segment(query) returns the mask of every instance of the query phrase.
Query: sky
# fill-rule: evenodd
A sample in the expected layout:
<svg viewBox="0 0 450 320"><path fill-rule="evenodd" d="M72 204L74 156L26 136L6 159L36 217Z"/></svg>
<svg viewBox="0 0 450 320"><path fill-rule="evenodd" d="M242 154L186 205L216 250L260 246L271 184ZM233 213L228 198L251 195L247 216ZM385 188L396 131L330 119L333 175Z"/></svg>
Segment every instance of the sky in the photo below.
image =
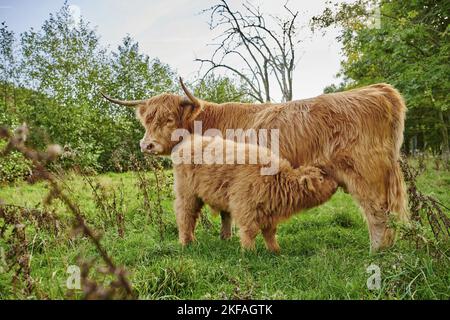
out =
<svg viewBox="0 0 450 320"><path fill-rule="evenodd" d="M152 58L156 57L168 64L181 76L187 80L195 78L199 73L200 63L194 62L195 58L211 58L213 38L219 34L208 29L209 15L201 12L213 5L216 1L206 0L93 0L74 0L67 3L73 6L75 15L80 12L84 19L90 22L100 36L102 45L113 51L120 43L122 39L128 34L139 42L141 50ZM334 77L339 70L340 54L340 45L336 39L337 30L330 30L325 36L320 32L312 35L309 28L304 27L299 37L304 41L298 46L297 54L300 58L294 71L293 90L294 99L308 98L321 94L326 86L340 81ZM50 13L58 11L63 4L64 0L0 0L0 22L5 20L10 29L19 34L31 28L39 29ZM291 8L300 12L298 22L299 26L306 26L311 17L322 12L325 7L325 0L291 0L289 4ZM282 7L284 2L271 0L251 0L252 3L260 5L262 12L267 13L267 19L271 20L269 14L276 15L283 12ZM241 0L229 0L230 8L240 8ZM230 61L239 69L240 61Z"/></svg>

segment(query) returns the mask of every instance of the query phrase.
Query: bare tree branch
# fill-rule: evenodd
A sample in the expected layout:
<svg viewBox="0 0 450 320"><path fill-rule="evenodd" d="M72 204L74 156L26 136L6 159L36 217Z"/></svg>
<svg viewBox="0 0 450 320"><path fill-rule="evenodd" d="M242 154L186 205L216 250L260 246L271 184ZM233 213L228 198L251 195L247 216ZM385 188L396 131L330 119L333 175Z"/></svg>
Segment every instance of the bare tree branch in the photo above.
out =
<svg viewBox="0 0 450 320"><path fill-rule="evenodd" d="M296 24L298 13L291 10L286 3L284 7L287 13L286 17L272 17L275 27L270 27L259 7L249 2L244 2L242 11L233 11L225 0L219 0L218 4L202 12L210 12L210 20L209 24L211 30L219 29L223 33L214 39L217 46L210 59L195 59L203 64L210 64L206 74L217 68L226 69L239 76L247 84L250 96L261 102L271 101L271 78L274 77L281 92L283 101L292 101L292 86L293 72L296 66L295 59L295 47L300 42L297 38L298 34ZM232 57L238 58L245 65L245 69L239 69L228 61Z"/></svg>
<svg viewBox="0 0 450 320"><path fill-rule="evenodd" d="M261 95L259 90L255 87L249 77L244 74L236 69L227 65L223 64L216 64L214 61L206 59L197 59L194 61L198 61L204 63L209 63L212 65L207 71L204 76L208 75L212 70L219 68L224 68L229 70L233 72L239 76L248 84L252 91L252 93L248 93L259 102L264 102L264 100Z"/></svg>

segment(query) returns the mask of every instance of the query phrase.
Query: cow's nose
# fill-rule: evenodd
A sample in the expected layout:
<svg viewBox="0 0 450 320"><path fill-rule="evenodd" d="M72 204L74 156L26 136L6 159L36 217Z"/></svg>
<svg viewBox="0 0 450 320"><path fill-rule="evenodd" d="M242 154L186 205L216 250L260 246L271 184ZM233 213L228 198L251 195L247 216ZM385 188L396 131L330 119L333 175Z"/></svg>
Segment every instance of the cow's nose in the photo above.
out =
<svg viewBox="0 0 450 320"><path fill-rule="evenodd" d="M149 143L146 148L146 149L150 151L154 149L155 147L156 146L152 143Z"/></svg>
<svg viewBox="0 0 450 320"><path fill-rule="evenodd" d="M148 144L141 140L140 143L140 148L142 152L145 152L150 150L149 144Z"/></svg>

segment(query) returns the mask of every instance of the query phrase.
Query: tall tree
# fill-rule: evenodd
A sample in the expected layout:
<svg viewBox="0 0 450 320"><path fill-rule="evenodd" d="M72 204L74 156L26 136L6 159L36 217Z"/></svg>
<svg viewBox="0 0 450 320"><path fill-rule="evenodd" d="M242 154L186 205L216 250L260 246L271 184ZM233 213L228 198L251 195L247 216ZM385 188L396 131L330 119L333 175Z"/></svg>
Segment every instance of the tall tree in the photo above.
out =
<svg viewBox="0 0 450 320"><path fill-rule="evenodd" d="M133 99L137 97L143 98L167 91L171 91L176 89L175 80L175 75L169 66L163 63L158 59L151 60L148 55L141 53L139 48L139 44L133 40L130 36L126 36L118 47L117 51L112 53L111 67L112 73L112 81L111 85L114 90L114 94L122 97L125 99Z"/></svg>
<svg viewBox="0 0 450 320"><path fill-rule="evenodd" d="M345 57L341 64L341 74L345 77L347 86L357 86L377 82L389 82L398 88L406 98L408 109L406 137L411 138L421 133L425 144L431 147L439 147L446 161L449 159L449 136L450 112L447 105L450 100L450 82L446 81L450 72L450 47L449 22L450 2L443 0L419 0L415 1L385 0L379 1L359 0L350 4L346 3L329 7L319 16L312 19L313 27L322 29L337 25L343 29L339 37L342 44ZM376 24L366 24L371 19L377 20Z"/></svg>
<svg viewBox="0 0 450 320"><path fill-rule="evenodd" d="M17 72L18 71L17 64L16 53L17 55L16 42L14 32L10 30L6 24L6 22L2 22L0 26L0 80L2 87L2 92L4 107L6 112L8 105L8 100L12 100L12 106L15 107L16 101L15 92L16 94L15 88L17 81L18 77ZM12 90L12 94L8 93Z"/></svg>
<svg viewBox="0 0 450 320"><path fill-rule="evenodd" d="M299 12L294 12L285 4L286 17L273 17L273 21L266 21L266 15L261 12L259 8L248 2L243 3L243 11L238 11L231 8L226 0L222 0L204 12L210 12L210 28L223 30L222 36L215 39L217 47L210 59L195 59L209 67L205 74L206 75L213 70L221 68L230 71L241 78L249 89L248 94L260 102L271 101L273 93L271 89L272 81L277 84L281 92L283 101L292 101L292 92L293 74L296 64L296 57L295 53L298 42L298 27L295 23ZM245 67L243 69L239 69L229 62L229 58L239 59Z"/></svg>
<svg viewBox="0 0 450 320"><path fill-rule="evenodd" d="M234 101L239 102L251 102L253 99L247 95L247 90L244 84L238 83L232 79L228 77L222 76L217 76L212 73L205 77L195 86L194 91L194 95L200 98L205 100L210 101L217 103L222 103Z"/></svg>
<svg viewBox="0 0 450 320"><path fill-rule="evenodd" d="M28 76L28 87L50 95L60 102L70 104L75 101L78 103L83 102L89 102L96 96L102 85L101 79L109 78L104 75L108 70L105 66L107 62L106 51L99 46L99 38L94 29L81 16L79 23L74 24L72 13L66 2L56 14L50 14L49 18L44 22L40 30L36 31L32 29L22 34L21 40L23 53L23 64L22 69Z"/></svg>
<svg viewBox="0 0 450 320"><path fill-rule="evenodd" d="M101 99L98 98L98 93L109 78L108 58L104 49L100 47L99 38L94 29L81 17L77 24L66 2L59 11L50 15L39 30L32 29L21 34L22 60L22 75L26 86L38 93L29 98L34 102L28 104L21 113L27 117L34 126L42 129L48 139L66 146L72 150L85 165L97 165L98 156L105 150L102 144L103 127L108 123L108 115L103 112ZM42 100L42 95L46 96L50 100Z"/></svg>
<svg viewBox="0 0 450 320"><path fill-rule="evenodd" d="M110 54L100 45L97 33L84 18L75 16L66 2L56 13L52 13L39 29L31 29L20 36L20 52L14 52L14 34L2 23L0 30L0 85L6 90L17 89L18 81L14 82L12 70L21 70L17 77L25 86L17 91L21 93L14 122L25 121L33 128L29 141L38 147L49 142L54 142L65 146L67 157L63 157L64 163L69 166L74 164L84 167L92 167L102 170L114 170L116 159L123 162L129 159L131 153L138 151L138 142L142 135L142 128L135 119L134 111L124 108L119 108L108 103L99 95L102 90L127 98L148 96L168 91L176 91L175 74L169 66L156 59L151 59L140 51L138 43L129 36L125 37L118 49ZM7 115L4 99L0 91L0 123L11 123L5 119Z"/></svg>

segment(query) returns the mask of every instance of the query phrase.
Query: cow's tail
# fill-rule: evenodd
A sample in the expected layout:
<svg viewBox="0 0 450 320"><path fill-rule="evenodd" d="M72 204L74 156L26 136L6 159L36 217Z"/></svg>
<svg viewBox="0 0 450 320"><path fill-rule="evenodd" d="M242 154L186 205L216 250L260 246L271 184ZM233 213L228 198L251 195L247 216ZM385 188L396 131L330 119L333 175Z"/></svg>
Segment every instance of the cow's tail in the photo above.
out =
<svg viewBox="0 0 450 320"><path fill-rule="evenodd" d="M404 122L405 122L406 106L404 100L398 91L390 85L383 85L383 90L385 93L385 97L388 99L392 116L392 134L393 148L391 158L392 163L391 164L387 179L387 201L388 209L395 217L397 221L408 222L409 220L409 213L408 209L406 187L402 171L400 165L400 149L403 142Z"/></svg>
<svg viewBox="0 0 450 320"><path fill-rule="evenodd" d="M408 223L409 219L409 213L407 203L407 198L405 182L404 181L402 171L398 162L394 163L390 171L388 179L387 198L387 203L389 212L393 214L397 221Z"/></svg>

